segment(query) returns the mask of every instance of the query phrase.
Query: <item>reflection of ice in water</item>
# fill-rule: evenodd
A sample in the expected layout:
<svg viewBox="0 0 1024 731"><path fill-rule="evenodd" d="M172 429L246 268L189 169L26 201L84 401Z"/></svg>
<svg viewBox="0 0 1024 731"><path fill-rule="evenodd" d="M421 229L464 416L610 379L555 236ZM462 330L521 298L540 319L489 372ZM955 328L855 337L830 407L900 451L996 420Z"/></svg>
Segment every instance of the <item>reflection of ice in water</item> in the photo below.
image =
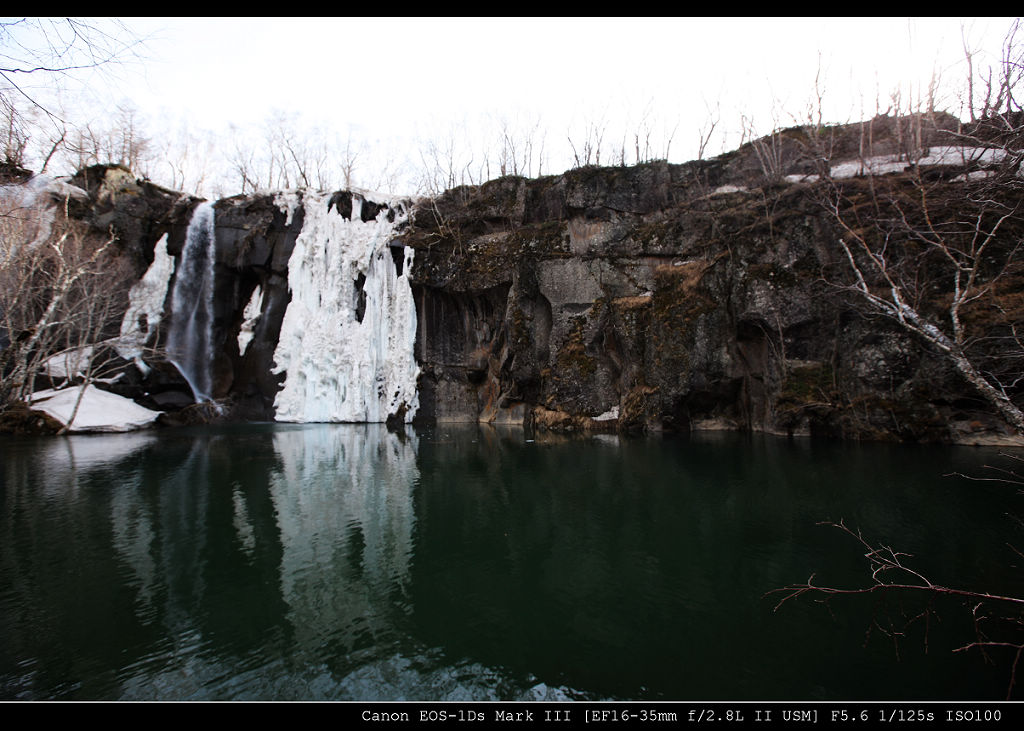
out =
<svg viewBox="0 0 1024 731"><path fill-rule="evenodd" d="M236 481L232 486L233 516L233 524L243 550L252 558L256 547L256 540L252 522L245 504L245 499L242 484Z"/></svg>
<svg viewBox="0 0 1024 731"><path fill-rule="evenodd" d="M129 677L124 686L122 699L206 700L331 700L354 701L392 700L397 701L532 701L555 702L599 699L569 688L548 686L534 678L516 679L500 670L469 662L438 664L439 651L429 651L409 656L397 654L366 663L340 678L322 663L295 669L282 659L239 673L221 663L198 655L189 657L180 669L144 677Z"/></svg>
<svg viewBox="0 0 1024 731"><path fill-rule="evenodd" d="M375 643L395 631L393 618L408 611L400 599L408 589L414 518L411 487L418 478L415 434L402 439L377 425L324 426L276 431L273 442L282 470L271 477L271 493L276 507L282 543L282 595L290 607L289 617L298 645L316 650L328 641L348 650L365 646L371 637Z"/></svg>
<svg viewBox="0 0 1024 731"><path fill-rule="evenodd" d="M123 481L111 495L111 520L114 547L123 561L130 567L138 587L138 599L147 611L152 609L156 576L156 563L153 557L153 544L155 536L152 523L153 519L149 506L141 493L141 478L136 472Z"/></svg>

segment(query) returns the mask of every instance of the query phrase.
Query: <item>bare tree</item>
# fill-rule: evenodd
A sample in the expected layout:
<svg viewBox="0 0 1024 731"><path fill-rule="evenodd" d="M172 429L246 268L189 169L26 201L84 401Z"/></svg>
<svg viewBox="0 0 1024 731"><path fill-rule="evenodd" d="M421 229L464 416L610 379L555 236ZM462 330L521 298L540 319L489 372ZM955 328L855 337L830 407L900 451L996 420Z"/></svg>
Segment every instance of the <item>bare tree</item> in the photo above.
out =
<svg viewBox="0 0 1024 731"><path fill-rule="evenodd" d="M259 131L231 126L230 133L232 144L226 155L228 167L234 180L235 189L243 193L298 187L325 190L339 187L350 188L358 184L357 175L363 153L362 148L355 144L351 136L328 135L321 128L306 126L297 115L275 110L264 122Z"/></svg>
<svg viewBox="0 0 1024 731"><path fill-rule="evenodd" d="M151 177L158 174L158 160L156 147L145 132L146 124L137 108L128 101L123 101L115 107L113 116L99 121L94 120L78 127L69 133L66 126L61 124L62 135L57 146L64 148L64 154L75 171L94 164L111 164L123 166L142 176Z"/></svg>
<svg viewBox="0 0 1024 731"><path fill-rule="evenodd" d="M948 586L934 582L909 563L911 556L888 545L872 543L857 530L850 529L843 521L822 523L837 528L855 541L867 562L870 582L866 587L841 588L817 583L813 574L806 582L792 584L768 593L783 595L774 608L776 612L788 602L807 595L826 600L833 597L871 594L892 596L917 595L927 600L942 597L962 600L974 621L975 640L953 650L959 652L977 649L986 654L999 648L1011 651L1010 676L1006 697L1009 701L1015 687L1017 670L1024 653L1024 642L1021 638L1021 632L1024 628L1024 598ZM908 622L930 617L936 610L930 604L926 604L920 614L909 617ZM1012 479L1004 481L1020 484L1019 478L1011 474Z"/></svg>
<svg viewBox="0 0 1024 731"><path fill-rule="evenodd" d="M748 143L753 150L758 161L766 183L771 184L779 182L782 178L783 166L783 141L777 119L774 119L771 133L763 137L758 137L753 119L745 115L741 115L741 127L742 131L741 146Z"/></svg>
<svg viewBox="0 0 1024 731"><path fill-rule="evenodd" d="M436 132L419 146L420 170L419 190L430 196L436 196L445 191L459 186L480 184L491 177L492 168L490 158L486 152L478 155L472 150L472 140L462 126L450 125L445 132ZM493 169L497 173L502 165L509 165L508 143L499 132L498 160Z"/></svg>
<svg viewBox="0 0 1024 731"><path fill-rule="evenodd" d="M26 163L26 153L30 138L30 123L25 114L19 107L17 100L7 95L0 93L0 134L2 134L2 162L9 166L23 167Z"/></svg>
<svg viewBox="0 0 1024 731"><path fill-rule="evenodd" d="M517 115L511 118L503 115L497 119L497 144L493 147L498 150L495 168L500 175L520 175L529 177L542 174L544 163L544 149L546 137L540 115L526 119ZM477 156L483 159L491 157L487 146ZM478 174L476 184L486 182ZM490 168L489 162L485 167L489 172Z"/></svg>
<svg viewBox="0 0 1024 731"><path fill-rule="evenodd" d="M1024 358L1024 313L1006 307L1008 287L1016 288L1024 275L1021 229L1024 224L1024 113L1016 99L1024 70L1024 45L1014 41L1015 24L1005 48L1008 59L1000 64L996 83L990 75L975 123L945 132L929 128L934 114L920 98L916 109L895 119L895 149L886 156L877 156L872 135L860 162L867 179L841 180L829 175L826 205L841 232L836 241L850 278L833 283L863 299L874 313L881 314L943 354L957 371L987 401L1018 434L1024 434L1024 413L1013 400L1021 383L1020 368ZM959 162L957 177L934 173L929 164ZM901 96L893 95L893 105L902 104Z"/></svg>
<svg viewBox="0 0 1024 731"><path fill-rule="evenodd" d="M0 391L0 411L25 400L34 392L41 372L59 373L66 379L82 378L83 387L99 376L112 351L107 336L117 329L127 293L122 259L118 258L113 235L100 235L66 216L67 198L63 207L47 208L42 200L6 206L0 217Z"/></svg>
<svg viewBox="0 0 1024 731"><path fill-rule="evenodd" d="M187 192L200 197L209 197L206 188L214 173L214 164L219 148L215 137L209 131L192 129L187 122L182 122L176 129L168 131L161 135L154 135L154 139L160 139L158 150L154 145L153 159L150 165L149 177L175 190Z"/></svg>
<svg viewBox="0 0 1024 731"><path fill-rule="evenodd" d="M600 161L606 129L606 123L602 120L595 122L591 120L586 123L582 137L578 139L579 145L574 141L571 132L568 137L568 141L573 153L574 167L578 168L593 165L601 165Z"/></svg>
<svg viewBox="0 0 1024 731"><path fill-rule="evenodd" d="M145 42L138 38L120 21L77 18L12 18L0 20L0 88L5 93L22 97L47 114L55 117L56 112L39 92L40 89L51 90L82 72L99 71L138 56Z"/></svg>
<svg viewBox="0 0 1024 731"><path fill-rule="evenodd" d="M4 157L7 163L26 167L31 164L28 158L29 145L32 140L43 170L72 137L68 128L74 128L58 105L56 93L73 82L84 82L93 75L106 73L124 63L138 57L145 43L118 20L70 18L0 18L0 120L4 127Z"/></svg>
<svg viewBox="0 0 1024 731"><path fill-rule="evenodd" d="M1024 73L1024 46L1016 38L1020 24L1015 22L1006 37L1002 58L995 68L980 72L966 43L970 122L952 129L935 129L935 80L910 110L902 92L891 95L888 112L896 111L896 119L881 116L862 126L860 178L845 180L834 174L827 175L827 207L839 228L838 248L846 279L836 284L946 357L952 365L1018 434L1024 434L1024 415L1014 398L1020 396L1024 358L1024 308L1018 304L1024 278L1024 113L1018 100ZM867 561L868 583L846 589L809 579L777 590L782 596L775 609L807 595L822 600L855 595L883 595L901 599L917 596L927 600L922 611L907 621L936 616L933 599L958 599L974 623L975 638L953 651L980 651L988 661L997 651L1010 654L1007 700L1013 695L1024 650L1024 597L939 583L912 565L909 554L870 540L842 522L828 523L852 538ZM991 467L987 477L968 477L1022 486L1024 479L1018 471ZM938 168L936 164L953 162L954 167ZM876 135L875 122L887 132Z"/></svg>
<svg viewBox="0 0 1024 731"><path fill-rule="evenodd" d="M1020 21L1018 17L1011 25L1004 38L1001 56L994 68L990 65L976 73L973 61L974 54L965 37L964 42L964 51L968 66L968 105L972 122L1004 114L1021 108L1020 93L1021 82L1024 77L1024 52L1018 34L1020 30ZM980 97L980 103L975 100Z"/></svg>

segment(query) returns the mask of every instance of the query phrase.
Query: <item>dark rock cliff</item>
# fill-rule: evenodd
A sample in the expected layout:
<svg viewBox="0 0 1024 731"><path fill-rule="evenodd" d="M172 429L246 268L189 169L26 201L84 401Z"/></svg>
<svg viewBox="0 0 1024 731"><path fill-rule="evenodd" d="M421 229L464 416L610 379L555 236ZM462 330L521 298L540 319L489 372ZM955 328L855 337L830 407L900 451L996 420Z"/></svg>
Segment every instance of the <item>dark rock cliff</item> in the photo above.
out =
<svg viewBox="0 0 1024 731"><path fill-rule="evenodd" d="M680 165L656 162L625 168L585 168L541 179L504 178L418 202L410 224L394 242L415 249L412 279L418 322L416 357L421 367L418 420L509 422L546 429L673 430L720 428L886 440L994 441L1011 431L935 349L870 311L855 295L837 285L848 280L835 222L823 205L821 185L810 179L819 163L800 129L773 136L770 147L750 145L716 159ZM233 418L272 419L274 397L284 375L272 375L274 351L289 298L286 264L303 222L301 205L290 214L271 196L245 196L216 202L217 275L215 396L225 401ZM119 168L95 168L78 176L94 201L88 215L98 227L114 226L141 273L152 259L155 243L167 232L169 254L179 255L194 199L133 180ZM258 286L264 295L250 346L241 354L237 341L245 307ZM164 373L163 386L137 378L121 388L166 409L174 398L155 399L159 389L183 389ZM1012 279L1003 292L1001 328L1020 324L1020 281ZM830 159L857 155L856 135L834 136ZM881 120L877 149L898 152L898 137ZM867 195L870 179L847 181L849 196Z"/></svg>
<svg viewBox="0 0 1024 731"><path fill-rule="evenodd" d="M867 308L864 299L840 285L850 281L836 220L827 209L823 183L812 179L817 165L805 131L797 129L715 160L679 165L656 162L629 168L580 169L538 180L508 178L450 191L421 207L406 243L416 249L415 286L420 326L421 396L426 414L440 420L526 421L544 429L660 429L723 428L884 440L998 441L1007 428L940 352ZM1018 302L1024 283L1018 270L985 305L1001 314L979 329L979 340L995 341L1017 331L1024 313ZM898 156L901 136L897 120L881 119L874 127L874 153ZM929 194L940 200L965 196L952 180L965 168L943 165ZM830 159L857 158L858 129L848 128L830 139ZM1020 343L1013 338L1008 348L994 345L982 355L991 364L1016 362ZM874 180L858 177L843 182L845 197L869 199ZM950 144L942 135L956 120L937 118L924 143ZM894 172L888 183L911 198L918 193L908 175ZM922 306L939 308L944 291ZM1010 243L1021 233L1003 229Z"/></svg>
<svg viewBox="0 0 1024 731"><path fill-rule="evenodd" d="M470 190L450 191L423 212L406 241L416 249L416 296L420 321L421 400L437 419L529 420L548 428L688 429L714 427L864 437L907 435L939 439L944 418L931 410L947 390L939 387L927 398L911 394L918 380L934 384L933 374L921 372L923 354L899 332L887 338L883 327L829 289L822 272L834 264L825 217L805 189L794 185L766 194L762 190L713 193L713 167L653 163L636 167L576 170L559 177L533 181L504 179ZM927 412L895 421L889 412L898 404L901 409Z"/></svg>

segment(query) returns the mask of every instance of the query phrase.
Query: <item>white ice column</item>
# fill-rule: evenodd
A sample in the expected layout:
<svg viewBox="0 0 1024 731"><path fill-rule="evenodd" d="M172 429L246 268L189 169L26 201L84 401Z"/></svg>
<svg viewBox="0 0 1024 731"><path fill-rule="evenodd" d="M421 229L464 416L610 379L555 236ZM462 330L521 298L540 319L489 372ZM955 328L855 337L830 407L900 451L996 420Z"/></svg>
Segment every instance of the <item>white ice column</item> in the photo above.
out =
<svg viewBox="0 0 1024 731"><path fill-rule="evenodd" d="M304 213L303 226L288 264L288 279L291 296L275 354L275 373L286 372L284 384L275 401L276 420L292 422L382 422L405 407L405 420L410 422L418 407L416 384L418 369L414 356L416 316L409 278L413 257L412 249L403 248L400 274L389 247L405 215L403 206L389 202L372 221L361 221L362 198L353 194L351 220L340 214L327 193L307 193L303 201Z"/></svg>

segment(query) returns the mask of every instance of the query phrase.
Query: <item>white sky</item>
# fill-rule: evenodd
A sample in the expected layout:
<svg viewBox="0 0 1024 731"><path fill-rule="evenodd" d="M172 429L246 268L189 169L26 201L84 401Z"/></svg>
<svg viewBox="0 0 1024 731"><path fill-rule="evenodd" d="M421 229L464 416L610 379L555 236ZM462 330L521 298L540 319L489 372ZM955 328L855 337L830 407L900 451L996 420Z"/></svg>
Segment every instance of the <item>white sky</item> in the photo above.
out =
<svg viewBox="0 0 1024 731"><path fill-rule="evenodd" d="M994 60L1010 19L728 18L569 19L565 18L407 19L305 18L301 19L125 18L124 23L146 40L145 61L119 69L111 88L92 85L101 109L127 98L148 118L217 132L264 123L274 109L298 114L305 123L356 135L372 144L407 146L456 127L471 134L488 119L539 121L547 131L549 153L591 123L601 122L613 137L636 128L646 108L648 124L660 135L675 129L670 158L677 163L695 157L699 130L717 105L721 120L707 151L713 156L740 143L741 117L751 118L760 134L804 120L821 60L826 122L843 122L873 116L879 89L883 100L897 86L920 93L935 70L949 83L964 76L962 33ZM571 161L552 161L550 172L561 172ZM947 97L946 106L956 113L957 100Z"/></svg>
<svg viewBox="0 0 1024 731"><path fill-rule="evenodd" d="M142 109L167 108L215 128L228 121L260 121L271 107L296 109L313 118L407 131L423 116L458 117L486 110L539 110L556 118L570 118L578 108L609 108L614 112L636 101L672 102L681 109L720 99L729 106L777 100L797 106L811 94L820 52L829 94L844 97L837 107L858 105L861 93L873 98L876 83L885 89L904 82L925 83L935 67L944 72L962 60L961 26L979 43L997 47L1009 22L995 19L550 19L175 19L126 19L125 23L149 40L144 74L135 73L126 91Z"/></svg>

